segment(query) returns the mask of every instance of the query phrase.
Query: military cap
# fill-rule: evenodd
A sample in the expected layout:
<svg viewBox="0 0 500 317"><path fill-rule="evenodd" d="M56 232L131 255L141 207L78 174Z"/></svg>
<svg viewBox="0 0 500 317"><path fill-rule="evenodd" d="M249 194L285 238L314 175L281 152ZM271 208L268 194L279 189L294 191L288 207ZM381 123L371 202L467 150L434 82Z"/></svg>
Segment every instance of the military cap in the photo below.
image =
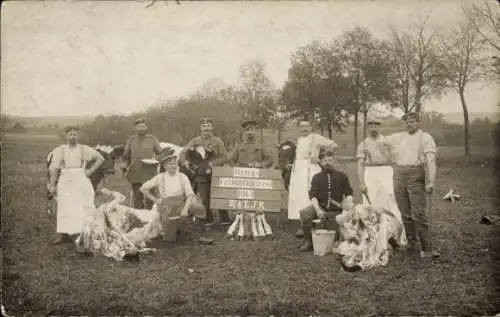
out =
<svg viewBox="0 0 500 317"><path fill-rule="evenodd" d="M203 117L205 118L200 118L200 124L205 124L209 123L212 124L214 123L214 119L210 117Z"/></svg>
<svg viewBox="0 0 500 317"><path fill-rule="evenodd" d="M67 133L71 131L78 131L80 130L78 126L74 125L68 125L70 126L66 126L64 129L65 133Z"/></svg>
<svg viewBox="0 0 500 317"><path fill-rule="evenodd" d="M402 120L405 121L410 120L408 119L413 119L417 121L421 121L419 120L419 116L418 113L414 112L410 112L408 113L404 115L403 114Z"/></svg>
<svg viewBox="0 0 500 317"><path fill-rule="evenodd" d="M143 124L141 123L146 124L147 124L147 121L145 117L140 117L142 118L139 118L134 121L134 125Z"/></svg>
<svg viewBox="0 0 500 317"><path fill-rule="evenodd" d="M242 122L241 126L242 128L246 128L246 127L251 125L255 126L257 125L257 121L253 120L246 120Z"/></svg>

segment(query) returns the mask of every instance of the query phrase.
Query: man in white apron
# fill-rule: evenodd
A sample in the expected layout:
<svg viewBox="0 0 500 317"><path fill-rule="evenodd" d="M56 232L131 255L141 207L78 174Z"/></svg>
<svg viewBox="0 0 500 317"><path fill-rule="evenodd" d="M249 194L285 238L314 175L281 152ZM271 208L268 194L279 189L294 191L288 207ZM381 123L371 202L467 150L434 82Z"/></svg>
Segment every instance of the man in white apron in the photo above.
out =
<svg viewBox="0 0 500 317"><path fill-rule="evenodd" d="M356 158L358 162L358 177L360 182L361 192L367 195L372 206L383 208L389 211L402 223L401 213L397 205L394 194L393 181L393 169L391 166L391 158L390 151L384 143L384 136L378 132L378 128L381 124L381 121L375 118L367 118L367 126L369 135L358 145ZM402 246L407 246L406 235L404 229L397 243ZM362 199L365 200L365 195Z"/></svg>
<svg viewBox="0 0 500 317"><path fill-rule="evenodd" d="M312 133L311 124L307 121L301 121L299 125L301 135L298 139L296 149L295 161L293 167L290 179L289 195L288 202L288 219L299 222L300 218L300 211L310 205L309 194L309 190L311 185L311 181L314 175L321 171L318 158L320 149L323 148L333 151L337 148L337 144L333 141L318 134ZM296 237L302 237L304 233L301 227L296 232Z"/></svg>
<svg viewBox="0 0 500 317"><path fill-rule="evenodd" d="M83 223L95 208L94 201L94 190L89 178L104 162L102 155L92 148L77 142L79 129L76 127L72 126L65 128L65 132L66 144L60 146L54 150L54 155L49 169L50 173L50 182L49 191L51 195L57 194L57 232L58 236L54 242L56 245L69 239L69 235L78 234L82 231ZM95 160L91 168L85 169L86 163ZM59 179L57 178L59 169L61 172Z"/></svg>

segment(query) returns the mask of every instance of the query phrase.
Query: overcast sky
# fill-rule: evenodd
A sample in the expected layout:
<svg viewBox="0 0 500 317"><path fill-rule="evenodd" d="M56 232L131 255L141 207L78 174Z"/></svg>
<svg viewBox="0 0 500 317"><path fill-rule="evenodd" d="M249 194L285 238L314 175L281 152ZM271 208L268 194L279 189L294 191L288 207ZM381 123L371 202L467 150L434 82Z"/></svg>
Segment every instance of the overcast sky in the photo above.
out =
<svg viewBox="0 0 500 317"><path fill-rule="evenodd" d="M227 83L237 83L239 66L250 59L261 59L267 63L267 74L276 86L280 87L286 79L291 56L298 48L318 39L330 40L346 29L358 25L368 28L375 34L382 34L389 24L403 28L416 19L417 12L430 10L436 27L452 26L458 20L461 2L456 0L317 1L239 2L184 2L180 5L159 2L147 9L146 2L116 1L25 1L4 2L2 10L2 66L2 113L29 116L84 116L138 111L159 101L192 93L210 78L220 77ZM499 97L498 90L493 87L484 88L475 84L467 95L471 111L494 111ZM461 111L458 96L451 94L440 100L435 100L426 105L424 109L445 112Z"/></svg>

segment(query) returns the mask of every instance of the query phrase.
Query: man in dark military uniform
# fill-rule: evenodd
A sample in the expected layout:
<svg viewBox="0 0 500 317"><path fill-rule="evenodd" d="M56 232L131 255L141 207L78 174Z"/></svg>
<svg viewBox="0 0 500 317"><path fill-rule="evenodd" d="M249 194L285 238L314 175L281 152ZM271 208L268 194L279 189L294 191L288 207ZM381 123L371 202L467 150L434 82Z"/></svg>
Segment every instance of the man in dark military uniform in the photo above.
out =
<svg viewBox="0 0 500 317"><path fill-rule="evenodd" d="M195 176L195 191L199 194L205 208L207 225L212 225L214 220L212 212L210 208L211 178L211 168L214 166L221 166L226 163L228 154L225 145L221 139L213 135L213 126L214 120L211 118L200 118L200 125L201 135L194 138L186 145L180 155L180 162L184 164L188 169L194 170ZM221 224L226 224L230 223L228 212L225 210L219 210L219 220Z"/></svg>
<svg viewBox="0 0 500 317"><path fill-rule="evenodd" d="M267 150L264 149L261 143L257 142L256 137L256 130L257 122L253 120L247 120L242 123L242 127L244 131L244 139L242 143L236 145L228 160L231 166L261 168L270 168L273 164L273 159Z"/></svg>
<svg viewBox="0 0 500 317"><path fill-rule="evenodd" d="M149 201L145 202L144 196L139 190L143 183L152 178L156 173L156 165L147 165L142 162L143 159L151 159L162 150L157 138L152 135L147 133L148 128L147 123L145 118L140 118L134 122L136 133L128 138L125 147L123 157L124 162L122 168L124 169L125 175L131 184L133 193L133 207L137 209L152 209L152 202Z"/></svg>

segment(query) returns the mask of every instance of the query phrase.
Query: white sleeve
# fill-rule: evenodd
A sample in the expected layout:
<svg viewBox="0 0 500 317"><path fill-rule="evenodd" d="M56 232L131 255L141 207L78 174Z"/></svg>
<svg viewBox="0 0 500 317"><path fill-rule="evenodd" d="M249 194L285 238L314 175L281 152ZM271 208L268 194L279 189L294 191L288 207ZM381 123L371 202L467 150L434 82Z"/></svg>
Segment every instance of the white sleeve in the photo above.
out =
<svg viewBox="0 0 500 317"><path fill-rule="evenodd" d="M157 174L152 178L147 181L141 186L141 190L151 190L151 189L159 186L159 178L161 174Z"/></svg>
<svg viewBox="0 0 500 317"><path fill-rule="evenodd" d="M195 195L190 182L187 176L183 173L179 173L180 175L181 185L183 189L186 196L188 196Z"/></svg>

